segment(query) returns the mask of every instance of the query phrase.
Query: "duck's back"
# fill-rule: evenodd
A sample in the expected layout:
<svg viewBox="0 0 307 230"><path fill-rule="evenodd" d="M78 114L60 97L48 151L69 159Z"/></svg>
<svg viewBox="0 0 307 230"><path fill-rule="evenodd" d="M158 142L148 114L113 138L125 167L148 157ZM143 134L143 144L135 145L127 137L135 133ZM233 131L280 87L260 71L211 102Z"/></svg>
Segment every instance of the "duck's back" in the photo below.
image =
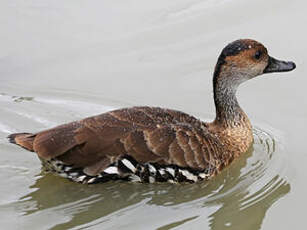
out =
<svg viewBox="0 0 307 230"><path fill-rule="evenodd" d="M116 110L60 126L34 134L12 134L11 140L29 150L36 152L41 159L45 162L52 160L56 160L73 168L81 168L87 174L92 176L97 175L126 155L130 156L136 162L141 164L150 163L154 163L161 166L166 165L175 165L179 167L193 169L191 170L205 171L210 174L215 174L217 170L221 168L225 162L233 159L218 138L213 134L209 132L207 124L187 114L178 111L153 107L134 107L132 108Z"/></svg>

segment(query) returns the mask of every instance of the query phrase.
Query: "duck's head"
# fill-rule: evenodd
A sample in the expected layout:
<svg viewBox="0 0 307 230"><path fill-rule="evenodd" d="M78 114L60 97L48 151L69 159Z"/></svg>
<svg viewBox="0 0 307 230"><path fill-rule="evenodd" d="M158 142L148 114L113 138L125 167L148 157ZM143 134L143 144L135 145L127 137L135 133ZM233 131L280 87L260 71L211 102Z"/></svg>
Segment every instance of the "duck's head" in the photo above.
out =
<svg viewBox="0 0 307 230"><path fill-rule="evenodd" d="M227 45L222 51L220 55L215 69L214 78L215 83L219 80L217 79L225 80L231 84L238 85L243 82L250 79L265 73L280 72L290 71L296 68L295 62L280 61L268 55L267 49L260 43L254 40L248 39L241 39L233 42Z"/></svg>

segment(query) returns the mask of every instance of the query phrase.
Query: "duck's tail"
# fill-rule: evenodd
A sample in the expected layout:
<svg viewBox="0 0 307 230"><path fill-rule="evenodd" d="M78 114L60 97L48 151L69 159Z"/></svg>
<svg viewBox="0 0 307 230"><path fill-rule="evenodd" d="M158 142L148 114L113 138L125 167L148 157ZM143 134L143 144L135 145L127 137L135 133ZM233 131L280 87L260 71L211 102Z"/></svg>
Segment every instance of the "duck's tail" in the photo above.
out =
<svg viewBox="0 0 307 230"><path fill-rule="evenodd" d="M34 151L33 148L33 142L36 135L35 134L27 133L15 133L10 135L6 138L8 138L10 143L16 144L30 151Z"/></svg>

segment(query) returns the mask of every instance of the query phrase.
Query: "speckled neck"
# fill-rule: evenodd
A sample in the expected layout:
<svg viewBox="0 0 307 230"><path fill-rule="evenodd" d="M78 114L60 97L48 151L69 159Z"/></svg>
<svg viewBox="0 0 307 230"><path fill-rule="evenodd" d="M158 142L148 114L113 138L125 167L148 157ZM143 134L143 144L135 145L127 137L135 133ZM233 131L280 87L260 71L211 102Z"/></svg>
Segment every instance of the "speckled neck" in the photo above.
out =
<svg viewBox="0 0 307 230"><path fill-rule="evenodd" d="M245 81L246 77L241 74L231 72L226 70L222 71L223 67L221 66L216 68L213 80L214 98L215 105L216 109L216 115L215 122L221 124L232 127L236 127L242 123L244 119L243 118L247 117L239 105L236 96L237 89L240 84Z"/></svg>

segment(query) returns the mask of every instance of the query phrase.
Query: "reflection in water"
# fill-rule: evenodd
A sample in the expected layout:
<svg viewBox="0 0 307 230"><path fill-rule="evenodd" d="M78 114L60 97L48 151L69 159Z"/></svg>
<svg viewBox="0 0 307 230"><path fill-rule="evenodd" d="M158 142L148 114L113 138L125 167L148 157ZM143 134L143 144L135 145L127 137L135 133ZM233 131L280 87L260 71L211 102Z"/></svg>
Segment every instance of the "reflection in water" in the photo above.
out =
<svg viewBox="0 0 307 230"><path fill-rule="evenodd" d="M193 184L176 185L168 184L140 184L121 182L113 182L96 185L86 185L76 184L50 174L42 174L32 187L37 190L22 198L19 202L20 206L27 207L23 217L32 219L36 215L51 216L55 213L59 216L52 221L48 221L43 225L53 229L66 229L76 227L86 228L92 226L106 225L109 221L114 223L113 215L117 218L124 218L125 214L133 210L137 213L139 207L140 216L144 216L142 207L168 207L166 215L175 210L184 207L191 207L191 215L167 224L160 224L159 230L171 229L183 225L187 226L195 224L199 226L199 222L208 222L209 228L214 230L227 229L260 229L263 220L266 212L275 201L290 192L290 185L283 179L276 174L271 174L268 179L265 172L273 163L275 147L275 142L270 136L263 132L255 129L255 145L248 153L237 160L213 180L208 182ZM211 207L215 207L214 211L208 214L207 210ZM153 214L152 218L156 218Z"/></svg>

